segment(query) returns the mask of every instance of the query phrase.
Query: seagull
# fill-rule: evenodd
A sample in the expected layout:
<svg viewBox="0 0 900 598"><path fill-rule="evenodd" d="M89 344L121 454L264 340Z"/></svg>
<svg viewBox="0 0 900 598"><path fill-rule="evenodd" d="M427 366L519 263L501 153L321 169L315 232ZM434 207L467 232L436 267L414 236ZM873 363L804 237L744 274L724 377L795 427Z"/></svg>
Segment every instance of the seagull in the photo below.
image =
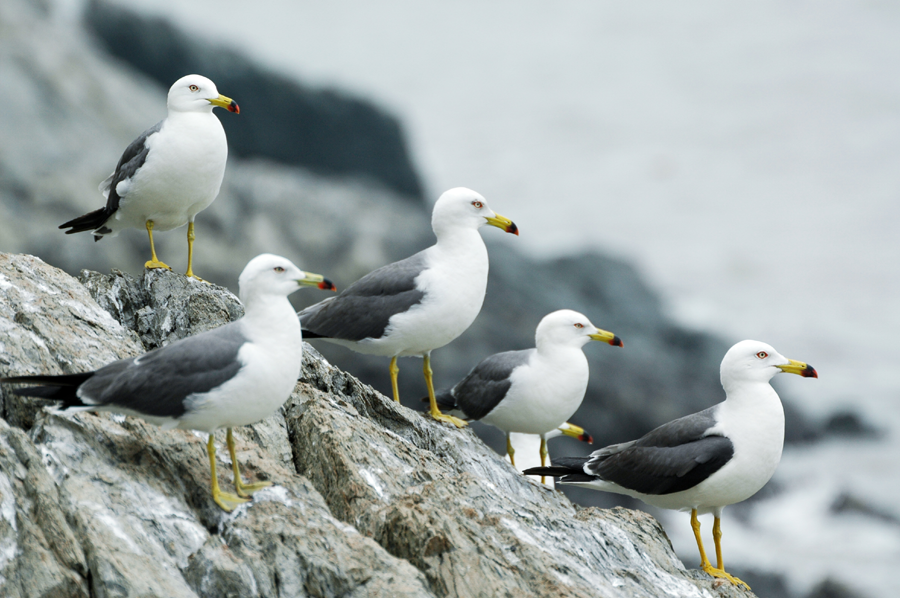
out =
<svg viewBox="0 0 900 598"><path fill-rule="evenodd" d="M408 258L382 267L368 274L334 297L311 306L299 312L303 333L309 339L320 338L348 347L357 352L391 357L390 372L394 400L399 402L397 357L420 356L424 358L423 369L433 418L462 427L467 424L461 420L441 413L435 400L430 363L431 351L449 343L465 331L480 312L485 295L488 271L487 251L478 229L487 224L500 228L506 232L518 235L518 229L512 221L494 212L481 195L467 188L454 188L443 193L433 207L432 227L437 239L436 244Z"/></svg>
<svg viewBox="0 0 900 598"><path fill-rule="evenodd" d="M779 397L769 382L776 373L785 372L817 379L817 371L806 363L785 358L768 344L752 340L744 340L731 347L722 361L720 375L726 395L725 401L707 409L666 423L637 440L608 446L586 457L560 458L552 466L527 469L524 474L556 476L563 483L632 496L656 507L691 512L691 524L700 554L702 569L710 575L750 589L748 585L725 571L722 558L720 517L725 506L746 500L763 487L773 475L781 457L784 437L784 411ZM711 566L703 547L697 515L712 512L714 516L713 535L718 567Z"/></svg>
<svg viewBox="0 0 900 598"><path fill-rule="evenodd" d="M66 413L85 411L110 411L140 417L165 429L189 429L209 433L207 451L210 463L213 500L225 511L231 511L256 491L272 483L243 484L235 451L231 428L257 422L269 416L289 397L299 376L303 343L298 319L287 297L303 285L334 291L334 285L320 275L304 272L286 258L263 253L249 262L239 277L240 298L246 310L243 318L212 330L180 340L137 357L122 359L92 372L57 376L23 376L0 379L4 383L27 383L44 385L14 389L15 394L62 402ZM232 462L236 495L220 491L216 471L214 432L227 427L227 444Z"/></svg>
<svg viewBox="0 0 900 598"><path fill-rule="evenodd" d="M546 465L547 451L547 435L564 424L581 405L589 380L589 366L583 351L584 345L593 340L622 347L622 340L613 333L596 328L586 316L573 310L563 309L547 314L538 324L535 335L535 348L494 354L481 361L456 385L437 394L437 406L464 420L478 420L503 430L507 437L507 453L513 466L515 451L510 440L511 432L540 435L541 465Z"/></svg>
<svg viewBox="0 0 900 598"><path fill-rule="evenodd" d="M107 235L114 236L126 228L146 228L150 239L151 260L145 263L145 268L171 268L157 258L153 238L153 230L167 231L188 224L188 264L186 276L195 278L192 267L195 216L211 204L218 194L223 179L227 155L227 143L225 133L219 120L212 112L216 106L238 114L240 109L233 100L219 93L214 83L206 77L194 74L180 78L169 90L167 99L168 117L145 131L126 148L113 173L99 185L99 190L107 200L106 206L60 225L69 234L92 231L96 242Z"/></svg>

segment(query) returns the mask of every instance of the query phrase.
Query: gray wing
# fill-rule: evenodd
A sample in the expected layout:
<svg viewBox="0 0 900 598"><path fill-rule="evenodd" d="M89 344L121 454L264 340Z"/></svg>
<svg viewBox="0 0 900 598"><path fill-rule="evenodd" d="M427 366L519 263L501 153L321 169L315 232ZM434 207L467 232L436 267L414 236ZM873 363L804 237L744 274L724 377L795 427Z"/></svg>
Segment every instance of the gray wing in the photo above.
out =
<svg viewBox="0 0 900 598"><path fill-rule="evenodd" d="M126 409L149 416L178 418L186 413L185 400L188 396L211 391L234 377L242 367L237 358L239 350L247 341L240 328L240 322L235 322L201 334L183 339L135 358L117 361L98 370L78 388L78 395L85 403Z"/></svg>
<svg viewBox="0 0 900 598"><path fill-rule="evenodd" d="M674 420L655 429L636 441L610 446L593 453L590 460L584 467L584 471L628 489L650 495L664 495L689 489L702 482L726 464L734 455L733 443L726 437L717 435L706 435L708 430L716 424L714 413L716 406L703 411Z"/></svg>
<svg viewBox="0 0 900 598"><path fill-rule="evenodd" d="M511 385L510 376L515 369L526 364L535 349L505 352L492 355L475 366L464 379L457 384L451 391L457 406L469 419L478 420L490 413L505 397Z"/></svg>
<svg viewBox="0 0 900 598"><path fill-rule="evenodd" d="M424 251L410 257L375 270L351 285L338 295L302 310L299 314L304 338L331 338L355 341L371 338L376 339L382 337L391 317L400 313L404 313L423 299L424 293L416 287L415 280L427 266Z"/></svg>
<svg viewBox="0 0 900 598"><path fill-rule="evenodd" d="M160 121L137 137L124 151L113 174L102 183L100 187L101 192L107 192L107 213L111 215L118 209L120 198L116 190L118 183L133 177L146 160L149 150L146 144L148 138L161 130L164 121Z"/></svg>

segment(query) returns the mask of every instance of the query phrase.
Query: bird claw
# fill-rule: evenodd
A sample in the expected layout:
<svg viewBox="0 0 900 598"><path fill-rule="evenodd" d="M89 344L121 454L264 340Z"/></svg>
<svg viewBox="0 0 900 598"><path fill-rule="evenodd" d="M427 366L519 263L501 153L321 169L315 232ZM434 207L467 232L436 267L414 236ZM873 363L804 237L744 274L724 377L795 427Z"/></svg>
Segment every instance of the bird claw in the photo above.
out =
<svg viewBox="0 0 900 598"><path fill-rule="evenodd" d="M145 269L166 269L171 270L172 268L166 264L158 260L150 260L145 263Z"/></svg>
<svg viewBox="0 0 900 598"><path fill-rule="evenodd" d="M468 423L461 419L455 417L451 415L445 414L438 412L432 412L431 414L434 419L438 421L450 423L454 425L458 428L466 427Z"/></svg>
<svg viewBox="0 0 900 598"><path fill-rule="evenodd" d="M249 498L243 498L233 494L224 492L213 493L213 498L217 505L225 511L230 512L242 504L249 502Z"/></svg>
<svg viewBox="0 0 900 598"><path fill-rule="evenodd" d="M236 492L239 497L250 497L255 492L267 487L272 486L272 482L266 481L250 484L244 484L239 481L235 483Z"/></svg>
<svg viewBox="0 0 900 598"><path fill-rule="evenodd" d="M703 571L715 578L726 580L737 586L743 586L745 589L750 590L750 586L738 578L731 575L721 569L715 568L710 564L706 564L702 566Z"/></svg>

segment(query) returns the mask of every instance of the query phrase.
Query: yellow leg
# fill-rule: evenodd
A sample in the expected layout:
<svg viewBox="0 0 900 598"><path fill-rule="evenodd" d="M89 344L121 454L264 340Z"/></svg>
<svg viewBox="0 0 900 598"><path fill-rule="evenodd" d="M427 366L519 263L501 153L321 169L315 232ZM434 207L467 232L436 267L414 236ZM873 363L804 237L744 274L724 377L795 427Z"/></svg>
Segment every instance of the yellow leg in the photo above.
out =
<svg viewBox="0 0 900 598"><path fill-rule="evenodd" d="M145 269L155 269L162 268L171 270L171 268L166 264L158 260L155 250L155 247L152 233L154 226L154 222L151 220L147 220L145 224L149 237L151 252L151 260L145 263Z"/></svg>
<svg viewBox="0 0 900 598"><path fill-rule="evenodd" d="M714 529L713 534L716 546L718 568L713 567L706 556L703 546L700 534L700 525L697 515L696 509L692 509L691 514L691 524L701 557L701 569L713 577L729 580L734 585L743 586L747 589L751 589L746 583L724 571L722 567L721 549L720 545L721 531L719 525L719 518L715 517Z"/></svg>
<svg viewBox="0 0 900 598"><path fill-rule="evenodd" d="M430 365L430 354L425 354L423 370L429 395L430 405L430 411L433 418L439 421L443 421L451 423L459 428L465 427L467 423L459 418L446 414L442 414L437 405L435 394L433 386L432 371Z"/></svg>
<svg viewBox="0 0 900 598"><path fill-rule="evenodd" d="M546 440L542 435L541 438L540 450L541 462L541 466L546 468L547 462L548 452ZM545 476L541 475L541 483L544 484L546 483Z"/></svg>
<svg viewBox="0 0 900 598"><path fill-rule="evenodd" d="M187 235L188 249L188 263L185 275L190 278L194 278L203 282L207 282L194 274L192 269L193 249L193 243L195 239L194 224L192 221L188 223Z"/></svg>
<svg viewBox="0 0 900 598"><path fill-rule="evenodd" d="M399 368L397 364L397 356L393 356L391 360L390 365L390 373L394 400L398 403L400 402L398 386L398 378Z"/></svg>
<svg viewBox="0 0 900 598"><path fill-rule="evenodd" d="M717 561L717 568L724 571L724 566L721 548L721 540L722 534L720 524L720 517L714 517L713 535Z"/></svg>
<svg viewBox="0 0 900 598"><path fill-rule="evenodd" d="M515 467L515 463L514 458L515 451L511 443L510 439L510 435L508 432L506 437L507 441L507 453L509 456L512 465Z"/></svg>
<svg viewBox="0 0 900 598"><path fill-rule="evenodd" d="M213 500L224 510L230 512L239 505L248 501L248 499L239 497L233 494L222 492L219 487L216 470L214 434L210 433L207 448L211 471L211 481Z"/></svg>
<svg viewBox="0 0 900 598"><path fill-rule="evenodd" d="M237 495L245 498L250 496L255 492L263 488L271 486L272 482L267 481L251 484L243 484L237 459L235 450L235 446L232 432L232 428L227 428L227 435L226 437L228 449L231 457L234 479L234 483Z"/></svg>

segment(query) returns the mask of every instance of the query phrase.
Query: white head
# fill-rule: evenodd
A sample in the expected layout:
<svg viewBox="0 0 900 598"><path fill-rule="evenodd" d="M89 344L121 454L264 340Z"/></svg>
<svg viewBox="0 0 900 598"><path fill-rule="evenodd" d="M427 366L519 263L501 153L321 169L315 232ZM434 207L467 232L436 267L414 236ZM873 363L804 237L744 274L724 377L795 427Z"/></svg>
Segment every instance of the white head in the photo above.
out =
<svg viewBox="0 0 900 598"><path fill-rule="evenodd" d="M432 219L432 227L439 239L444 233L460 229L471 229L475 230L486 224L498 227L507 232L518 235L518 229L512 221L495 213L488 205L483 196L476 192L459 186L443 193L434 205Z"/></svg>
<svg viewBox="0 0 900 598"><path fill-rule="evenodd" d="M605 342L615 346L622 346L622 340L612 333L598 328L591 323L587 317L576 311L564 309L553 312L545 316L537 326L535 337L537 349L547 346L566 346L581 347L593 340Z"/></svg>
<svg viewBox="0 0 900 598"><path fill-rule="evenodd" d="M170 88L167 99L167 106L170 111L181 112L211 112L213 108L217 106L225 108L232 112L239 113L239 107L233 100L219 93L214 83L209 78L194 74L185 76L176 81Z"/></svg>
<svg viewBox="0 0 900 598"><path fill-rule="evenodd" d="M817 377L817 371L805 363L789 359L781 355L771 346L763 342L751 340L745 340L736 344L728 350L721 364L720 373L721 382L726 391L739 385L749 383L768 383L774 375L783 371L800 375L804 377Z"/></svg>
<svg viewBox="0 0 900 598"><path fill-rule="evenodd" d="M334 285L320 275L306 272L301 270L286 258L270 254L261 254L250 261L239 276L239 295L242 302L246 306L255 299L261 297L286 297L296 291L302 286L314 286L327 290L334 290Z"/></svg>

